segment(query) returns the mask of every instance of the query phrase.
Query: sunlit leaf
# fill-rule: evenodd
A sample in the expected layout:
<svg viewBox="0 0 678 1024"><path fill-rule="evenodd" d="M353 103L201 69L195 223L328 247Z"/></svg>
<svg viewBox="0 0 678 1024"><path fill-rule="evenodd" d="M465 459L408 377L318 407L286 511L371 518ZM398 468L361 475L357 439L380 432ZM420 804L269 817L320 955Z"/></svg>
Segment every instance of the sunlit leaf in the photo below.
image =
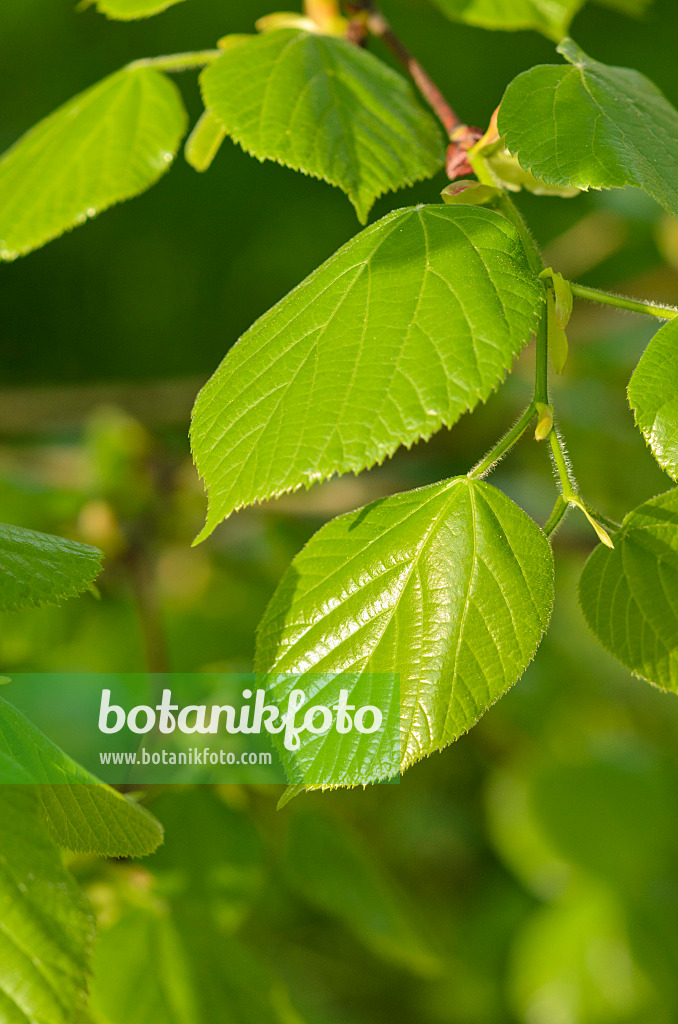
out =
<svg viewBox="0 0 678 1024"><path fill-rule="evenodd" d="M455 20L489 29L514 30L533 29L558 42L567 32L573 17L584 4L586 0L434 0L435 4L449 17Z"/></svg>
<svg viewBox="0 0 678 1024"><path fill-rule="evenodd" d="M75 97L26 133L0 159L0 259L10 260L39 247L118 202L140 194L157 181L170 166L186 128L187 116L177 86L165 75L149 67L130 67L114 74Z"/></svg>
<svg viewBox="0 0 678 1024"><path fill-rule="evenodd" d="M442 165L444 155L440 130L430 114L419 105L407 81L370 53L340 38L286 29L249 37L240 37L200 76L205 104L219 120L230 136L252 155L277 162L325 180L347 193L363 223L376 197L433 175Z"/></svg>
<svg viewBox="0 0 678 1024"><path fill-rule="evenodd" d="M518 1021L618 1022L644 1020L648 987L632 958L622 905L605 889L589 882L578 887L560 902L538 908L517 935L510 963L509 988Z"/></svg>
<svg viewBox="0 0 678 1024"><path fill-rule="evenodd" d="M552 185L604 189L631 186L643 189L673 215L678 214L678 113L653 83L642 74L625 68L610 67L588 57L573 41L567 39L558 48L572 66L539 65L518 76L508 87L499 110L498 125L509 149L538 178Z"/></svg>
<svg viewBox="0 0 678 1024"><path fill-rule="evenodd" d="M668 323L657 332L648 345L635 370L628 387L629 402L635 414L636 423L641 430L658 463L673 479L678 481L678 318Z"/></svg>
<svg viewBox="0 0 678 1024"><path fill-rule="evenodd" d="M133 20L153 16L183 1L181 0L86 0L84 4L80 4L80 9L93 4L99 12L111 19L120 20Z"/></svg>
<svg viewBox="0 0 678 1024"><path fill-rule="evenodd" d="M0 785L0 905L2 912L0 931L0 1018L4 1024L72 1024L77 1014L82 1012L86 1003L89 959L94 932L94 921L74 879L63 869L60 853L49 839L40 817L38 801L32 786Z"/></svg>
<svg viewBox="0 0 678 1024"><path fill-rule="evenodd" d="M256 669L267 674L272 697L280 707L307 673L323 673L324 689L314 688L314 696L332 707L347 679L336 673L356 673L350 692L352 705L366 704L363 681L372 673L393 673L400 676L400 694L392 694L400 724L400 761L403 768L460 737L519 678L534 654L549 619L553 595L553 565L550 547L539 527L506 496L488 484L462 477L390 497L331 521L318 532L294 560L275 593L260 625ZM300 751L280 751L285 763L300 768L303 779L326 768L328 784L354 785L385 776L391 752L386 746L391 736L340 734L333 730L317 736L302 735Z"/></svg>
<svg viewBox="0 0 678 1024"><path fill-rule="evenodd" d="M162 826L151 814L132 800L100 782L57 747L7 701L0 697L0 783L33 783L37 785L41 804L50 832L59 845L75 851L92 852L111 857L133 857L148 854L161 843L163 835Z"/></svg>
<svg viewBox="0 0 678 1024"><path fill-rule="evenodd" d="M443 425L451 426L499 384L536 327L543 298L513 226L502 216L479 207L440 205L395 211L354 238L256 323L231 350L199 396L194 410L191 436L194 455L209 492L209 514L201 539L236 509L330 477L334 473L358 472L383 460L401 446L429 437Z"/></svg>
<svg viewBox="0 0 678 1024"><path fill-rule="evenodd" d="M626 516L620 530L613 535L614 550L600 545L591 555L581 576L579 591L581 606L589 626L605 648L634 673L663 688L678 692L678 490L674 489L650 500Z"/></svg>

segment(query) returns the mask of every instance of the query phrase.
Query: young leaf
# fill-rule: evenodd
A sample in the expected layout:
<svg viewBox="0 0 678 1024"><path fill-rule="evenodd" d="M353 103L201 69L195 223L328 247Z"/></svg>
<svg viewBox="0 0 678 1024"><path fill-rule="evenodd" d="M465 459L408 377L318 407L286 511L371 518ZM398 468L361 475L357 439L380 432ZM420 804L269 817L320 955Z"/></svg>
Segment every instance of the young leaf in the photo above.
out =
<svg viewBox="0 0 678 1024"><path fill-rule="evenodd" d="M225 129L209 110L205 110L197 122L185 144L184 153L186 161L198 172L204 172L210 167L226 135Z"/></svg>
<svg viewBox="0 0 678 1024"><path fill-rule="evenodd" d="M678 318L664 325L653 337L642 356L631 378L628 388L628 398L635 415L636 423L642 432L658 463L673 480L678 481Z"/></svg>
<svg viewBox="0 0 678 1024"><path fill-rule="evenodd" d="M0 786L0 906L2 910L2 924L0 928L0 1019L7 1024L72 1024L76 1014L83 1012L86 1003L89 956L94 934L94 921L74 880L63 868L59 852L50 841L40 820L36 795L30 786Z"/></svg>
<svg viewBox="0 0 678 1024"><path fill-rule="evenodd" d="M439 205L395 211L353 239L248 330L200 393L193 414L192 443L195 460L209 490L209 514L201 539L236 509L330 477L333 473L358 472L385 459L397 449L455 423L463 413L491 395L536 327L543 298L513 226L504 217L480 207Z"/></svg>
<svg viewBox="0 0 678 1024"><path fill-rule="evenodd" d="M303 673L322 673L326 688L322 703L332 705L348 681L336 673L356 673L350 700L355 706L370 703L358 689L367 673L392 673L400 675L400 760L402 769L450 743L471 728L489 706L516 682L533 656L548 623L553 597L553 561L549 543L537 525L506 496L486 483L461 477L413 491L398 494L336 519L324 526L297 556L278 586L260 625L256 661L278 706L283 704ZM308 775L308 768L322 762L336 765L332 784L357 785L379 777L387 752L369 747L371 737L330 731L315 737L302 733L299 752L280 751L285 763Z"/></svg>
<svg viewBox="0 0 678 1024"><path fill-rule="evenodd" d="M552 185L602 189L631 186L643 189L673 215L678 214L678 113L653 83L640 73L625 68L609 67L590 58L571 40L567 39L558 48L572 67L540 65L518 76L507 88L499 112L498 125L509 149L538 178Z"/></svg>
<svg viewBox="0 0 678 1024"><path fill-rule="evenodd" d="M33 783L37 785L40 800L49 830L58 844L74 851L95 853L111 857L139 857L154 851L162 841L163 831L159 822L144 808L102 783L66 755L7 701L0 697L0 784Z"/></svg>
<svg viewBox="0 0 678 1024"><path fill-rule="evenodd" d="M587 0L434 0L437 6L449 17L454 20L489 29L512 30L533 29L556 41L560 40L567 32L574 16Z"/></svg>
<svg viewBox="0 0 678 1024"><path fill-rule="evenodd" d="M57 603L62 599L76 595L87 589L100 571L102 553L93 547L61 538L5 524L0 524L0 610L12 610L49 603Z"/></svg>
<svg viewBox="0 0 678 1024"><path fill-rule="evenodd" d="M168 77L151 68L129 67L114 74L72 99L24 135L0 159L0 259L10 260L37 248L116 203L142 193L162 176L171 164L186 129L187 116L178 89Z"/></svg>
<svg viewBox="0 0 678 1024"><path fill-rule="evenodd" d="M554 293L549 289L546 296L547 306L547 324L548 352L554 371L559 374L563 374L569 353L569 347L566 332L558 323L558 310Z"/></svg>
<svg viewBox="0 0 678 1024"><path fill-rule="evenodd" d="M153 16L184 0L85 0L85 3L80 5L80 9L94 5L98 11L110 19L119 20L133 20Z"/></svg>
<svg viewBox="0 0 678 1024"><path fill-rule="evenodd" d="M678 519L678 488L650 500L626 516L620 530L613 535L614 549L598 546L589 557L580 580L579 591L580 602L586 621L603 646L635 674L662 688L678 692Z"/></svg>
<svg viewBox="0 0 678 1024"><path fill-rule="evenodd" d="M242 37L200 75L205 106L212 110L230 136L251 154L261 159L270 159L338 186L349 196L363 224L376 197L433 175L442 166L444 155L440 131L432 117L419 106L407 81L371 54L340 38L286 29L249 37Z"/></svg>

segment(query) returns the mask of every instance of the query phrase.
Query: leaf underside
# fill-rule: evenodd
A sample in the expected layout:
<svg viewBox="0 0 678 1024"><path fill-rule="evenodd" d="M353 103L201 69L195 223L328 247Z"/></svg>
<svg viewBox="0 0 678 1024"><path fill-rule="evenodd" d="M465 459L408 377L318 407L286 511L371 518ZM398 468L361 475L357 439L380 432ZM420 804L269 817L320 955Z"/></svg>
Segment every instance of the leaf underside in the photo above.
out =
<svg viewBox="0 0 678 1024"><path fill-rule="evenodd" d="M434 0L435 4L450 18L468 24L490 29L513 30L533 29L556 41L560 40L566 33L574 16L584 4L586 0Z"/></svg>
<svg viewBox="0 0 678 1024"><path fill-rule="evenodd" d="M85 591L100 572L102 553L93 547L54 536L0 523L0 610L13 610L55 602Z"/></svg>
<svg viewBox="0 0 678 1024"><path fill-rule="evenodd" d="M543 298L513 226L497 214L482 208L440 205L397 210L355 237L254 325L231 350L197 399L191 433L194 458L209 491L209 513L201 539L236 509L326 479L335 473L358 472L390 457L400 445L410 445L453 423L496 389L535 329Z"/></svg>
<svg viewBox="0 0 678 1024"><path fill-rule="evenodd" d="M185 132L187 117L178 88L167 76L151 68L126 68L112 75L72 99L25 134L0 159L0 260L11 260L41 246L116 203L140 194L157 181L169 168Z"/></svg>
<svg viewBox="0 0 678 1024"><path fill-rule="evenodd" d="M57 747L11 704L0 697L0 783L33 783L37 788L42 809L50 832L59 845L77 852L89 852L111 857L139 857L149 854L162 842L163 834L162 826L145 808L100 782Z"/></svg>
<svg viewBox="0 0 678 1024"><path fill-rule="evenodd" d="M602 645L633 673L662 688L678 692L678 488L651 499L627 515L620 530L613 536L614 550L599 545L589 557L580 580L579 598L586 621Z"/></svg>
<svg viewBox="0 0 678 1024"><path fill-rule="evenodd" d="M498 125L509 149L535 176L551 185L602 189L632 187L641 188L673 215L678 215L678 113L653 83L643 75L633 70L607 66L590 58L570 40L564 40L558 49L570 63L571 67L540 65L520 75L508 86L499 111Z"/></svg>
<svg viewBox="0 0 678 1024"><path fill-rule="evenodd" d="M376 197L435 174L443 164L444 154L441 133L434 119L420 106L406 80L368 52L344 40L323 35L289 30L279 30L232 41L222 56L200 75L205 106L215 114L229 135L247 151L260 159L272 160L331 183L346 192L363 224Z"/></svg>
<svg viewBox="0 0 678 1024"><path fill-rule="evenodd" d="M258 635L256 668L265 675L272 698L281 707L301 676L309 673L314 696L330 707L347 681L336 674L354 673L350 702L357 706L370 703L370 673L392 673L400 676L400 693L380 694L382 708L387 700L399 724L399 760L402 769L460 737L518 679L533 656L549 620L553 594L553 565L550 545L538 526L504 494L487 484L463 477L393 496L331 521L311 539L286 572L263 618ZM325 773L338 785L357 785L383 777L393 758L388 728L382 736L329 733L306 737L299 752L280 751L282 759L305 779Z"/></svg>
<svg viewBox="0 0 678 1024"><path fill-rule="evenodd" d="M664 325L651 339L633 374L628 387L628 398L635 415L636 423L643 434L658 463L674 481L678 481L678 318Z"/></svg>
<svg viewBox="0 0 678 1024"><path fill-rule="evenodd" d="M74 1016L85 1009L89 956L94 934L94 922L76 883L62 866L59 852L46 835L35 793L30 786L0 786L0 906L2 913L0 932L0 1018L4 1024L72 1024Z"/></svg>
<svg viewBox="0 0 678 1024"><path fill-rule="evenodd" d="M183 1L184 0L89 0L88 6L94 5L98 12L113 20L134 20L155 15Z"/></svg>

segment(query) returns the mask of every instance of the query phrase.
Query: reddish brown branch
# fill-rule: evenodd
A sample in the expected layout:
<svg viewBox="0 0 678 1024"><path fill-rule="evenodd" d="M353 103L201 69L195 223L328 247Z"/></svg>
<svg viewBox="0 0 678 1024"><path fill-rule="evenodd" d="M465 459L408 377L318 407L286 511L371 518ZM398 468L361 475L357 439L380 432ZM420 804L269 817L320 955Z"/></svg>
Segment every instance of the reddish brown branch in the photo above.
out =
<svg viewBox="0 0 678 1024"><path fill-rule="evenodd" d="M467 152L483 134L479 129L471 128L463 123L433 80L394 32L388 21L371 0L348 0L345 5L347 12L359 24L364 25L372 35L380 39L411 77L416 86L443 126L450 142L447 154L447 173L452 180L473 173L466 156Z"/></svg>

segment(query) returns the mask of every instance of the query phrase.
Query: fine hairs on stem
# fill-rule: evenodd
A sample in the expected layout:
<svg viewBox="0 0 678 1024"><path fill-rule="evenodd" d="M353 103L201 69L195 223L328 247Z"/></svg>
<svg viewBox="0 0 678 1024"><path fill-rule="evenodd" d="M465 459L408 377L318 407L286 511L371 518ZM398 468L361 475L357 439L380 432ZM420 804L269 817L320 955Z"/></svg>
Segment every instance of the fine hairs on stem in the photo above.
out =
<svg viewBox="0 0 678 1024"><path fill-rule="evenodd" d="M489 451L486 456L477 463L468 473L469 478L481 479L495 467L502 458L506 455L525 432L536 413L536 408L534 402L532 402L499 441Z"/></svg>

